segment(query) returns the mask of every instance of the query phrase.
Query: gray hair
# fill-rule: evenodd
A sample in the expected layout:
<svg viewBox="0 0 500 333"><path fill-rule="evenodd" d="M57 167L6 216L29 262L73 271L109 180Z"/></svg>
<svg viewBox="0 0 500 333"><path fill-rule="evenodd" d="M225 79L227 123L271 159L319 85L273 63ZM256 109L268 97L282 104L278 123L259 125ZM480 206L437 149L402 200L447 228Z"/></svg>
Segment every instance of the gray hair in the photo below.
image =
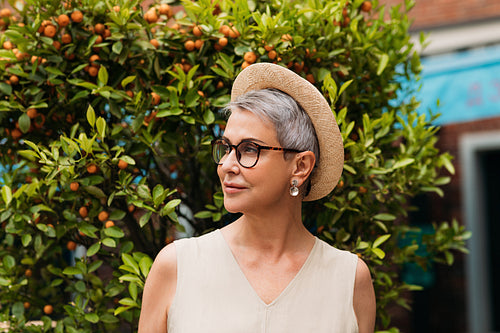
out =
<svg viewBox="0 0 500 333"><path fill-rule="evenodd" d="M231 110L239 108L253 113L265 121L270 121L276 129L278 141L283 148L294 149L302 151L312 151L316 159L316 164L319 160L319 145L313 125L309 116L297 102L289 95L277 89L271 88L266 89L251 91L243 95L239 96L237 100L229 103L225 110L226 115L230 115ZM309 187L309 181L306 186Z"/></svg>

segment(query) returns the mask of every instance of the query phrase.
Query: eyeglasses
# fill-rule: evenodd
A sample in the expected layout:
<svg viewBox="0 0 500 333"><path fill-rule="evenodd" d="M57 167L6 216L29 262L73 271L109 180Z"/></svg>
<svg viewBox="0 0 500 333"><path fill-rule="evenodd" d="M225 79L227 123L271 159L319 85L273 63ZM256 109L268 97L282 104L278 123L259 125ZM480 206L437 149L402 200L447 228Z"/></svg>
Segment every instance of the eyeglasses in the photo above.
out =
<svg viewBox="0 0 500 333"><path fill-rule="evenodd" d="M291 152L300 152L300 150L290 149L278 147L263 146L251 141L244 140L237 145L231 145L222 139L218 139L211 142L212 146L212 156L216 164L220 165L223 164L227 157L232 152L230 151L234 148L236 152L236 156L237 160L242 167L251 168L257 164L261 150L267 150Z"/></svg>

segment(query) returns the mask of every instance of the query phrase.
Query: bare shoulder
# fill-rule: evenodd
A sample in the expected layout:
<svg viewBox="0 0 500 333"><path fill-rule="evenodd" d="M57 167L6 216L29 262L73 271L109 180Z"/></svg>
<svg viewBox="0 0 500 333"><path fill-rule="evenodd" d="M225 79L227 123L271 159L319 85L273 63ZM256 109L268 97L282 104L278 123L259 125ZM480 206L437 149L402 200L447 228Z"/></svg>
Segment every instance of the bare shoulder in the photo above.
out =
<svg viewBox="0 0 500 333"><path fill-rule="evenodd" d="M175 245L172 243L162 249L156 257L146 280L142 301L141 313L139 323L139 332L154 332L163 333L167 332L167 322L168 312L172 303L175 294L177 281L177 267L176 250Z"/></svg>
<svg viewBox="0 0 500 333"><path fill-rule="evenodd" d="M358 260L356 271L353 300L353 305L357 320L358 321L359 333L371 333L374 331L376 310L376 302L372 279L369 268L363 260L359 259Z"/></svg>

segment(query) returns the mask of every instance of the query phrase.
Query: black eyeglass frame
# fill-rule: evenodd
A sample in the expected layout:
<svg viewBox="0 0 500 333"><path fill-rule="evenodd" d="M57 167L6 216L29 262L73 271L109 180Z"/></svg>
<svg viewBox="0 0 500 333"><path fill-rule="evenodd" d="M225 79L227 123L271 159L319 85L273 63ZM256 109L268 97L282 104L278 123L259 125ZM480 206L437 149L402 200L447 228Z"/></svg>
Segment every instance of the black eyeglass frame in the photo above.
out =
<svg viewBox="0 0 500 333"><path fill-rule="evenodd" d="M229 155L233 149L235 149L236 155L237 160L240 165L245 168L250 168L254 167L257 163L259 159L261 150L281 151L288 152L293 152L298 153L302 152L301 150L285 148L280 147L264 146L250 140L243 140L239 143L237 145L233 145L229 143L223 139L216 139L211 141L212 149L212 157L214 161L218 166L224 164L216 161L214 152L215 146L218 142L222 142L225 145L230 146L230 151L226 154ZM239 146L244 143L250 143L256 146L257 150L257 156L255 162L250 166L245 166L240 162L241 158L241 154L238 149Z"/></svg>

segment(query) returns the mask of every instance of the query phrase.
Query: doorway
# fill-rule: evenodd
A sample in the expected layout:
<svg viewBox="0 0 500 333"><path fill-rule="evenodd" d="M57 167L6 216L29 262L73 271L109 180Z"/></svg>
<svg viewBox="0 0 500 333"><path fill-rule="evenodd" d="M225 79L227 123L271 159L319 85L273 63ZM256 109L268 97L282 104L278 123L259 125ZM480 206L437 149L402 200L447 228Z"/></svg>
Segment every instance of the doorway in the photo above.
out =
<svg viewBox="0 0 500 333"><path fill-rule="evenodd" d="M479 134L467 134L462 137L460 143L460 166L462 178L462 192L463 214L467 228L473 233L468 245L471 254L466 256L467 276L467 301L469 329L469 333L500 332L500 286L496 282L500 281L500 159L500 132L487 133L483 132Z"/></svg>

